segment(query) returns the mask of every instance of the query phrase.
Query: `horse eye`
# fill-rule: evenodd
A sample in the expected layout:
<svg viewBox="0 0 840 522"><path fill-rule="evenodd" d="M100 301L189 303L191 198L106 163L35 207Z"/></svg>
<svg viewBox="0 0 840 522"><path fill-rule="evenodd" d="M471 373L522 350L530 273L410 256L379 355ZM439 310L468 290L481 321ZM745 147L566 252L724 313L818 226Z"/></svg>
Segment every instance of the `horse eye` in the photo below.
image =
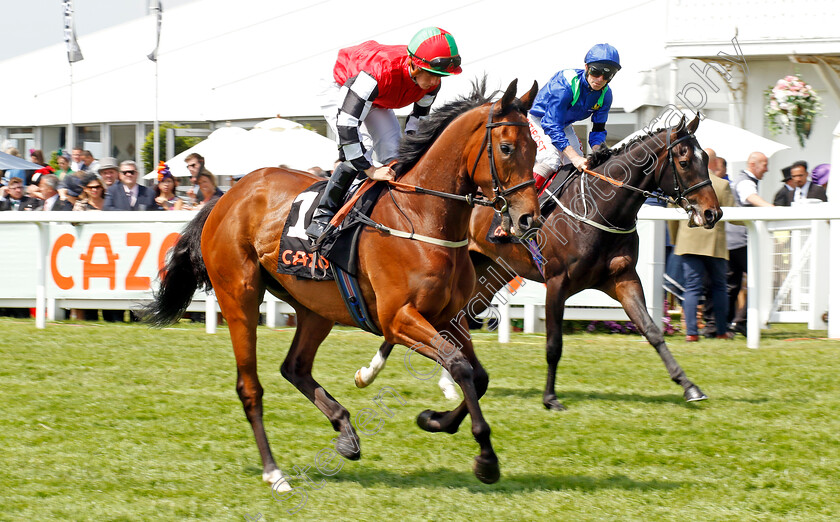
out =
<svg viewBox="0 0 840 522"><path fill-rule="evenodd" d="M505 143L504 143L500 145L500 149L502 153L506 155L510 155L513 152L514 148L511 144Z"/></svg>
<svg viewBox="0 0 840 522"><path fill-rule="evenodd" d="M679 162L680 166L684 169L687 168L688 164L688 161L683 160Z"/></svg>

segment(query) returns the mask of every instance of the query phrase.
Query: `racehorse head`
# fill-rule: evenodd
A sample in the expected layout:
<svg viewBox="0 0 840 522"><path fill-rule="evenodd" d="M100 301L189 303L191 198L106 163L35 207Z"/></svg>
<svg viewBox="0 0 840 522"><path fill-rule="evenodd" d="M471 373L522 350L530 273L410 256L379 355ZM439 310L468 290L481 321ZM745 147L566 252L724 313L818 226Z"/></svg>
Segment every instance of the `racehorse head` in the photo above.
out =
<svg viewBox="0 0 840 522"><path fill-rule="evenodd" d="M470 173L470 178L488 198L492 197L494 207L502 216L502 226L506 233L516 236L521 236L534 226L538 208L532 172L536 153L536 144L530 136L527 115L539 90L536 81L529 91L520 98L516 98L517 80L512 80L501 99L489 106L485 124L486 133Z"/></svg>
<svg viewBox="0 0 840 522"><path fill-rule="evenodd" d="M536 146L530 135L526 116L538 92L536 81L529 92L520 98L516 97L517 80L512 81L501 98L492 102L493 94L485 94L486 78L476 82L470 95L453 101L435 110L414 135L407 135L401 142L398 163L393 167L400 181L413 182L422 187L468 196L476 205L493 206L502 217L502 226L509 235L520 236L534 226L539 207L537 200L532 172L536 153ZM465 230L468 223L469 207L464 206Z"/></svg>
<svg viewBox="0 0 840 522"><path fill-rule="evenodd" d="M708 229L712 228L723 215L709 177L708 166L708 157L693 135L701 121L698 114L688 125L683 116L676 128L665 128L658 137L663 140L662 148L658 151L655 175L656 184L689 214L689 227L703 226Z"/></svg>

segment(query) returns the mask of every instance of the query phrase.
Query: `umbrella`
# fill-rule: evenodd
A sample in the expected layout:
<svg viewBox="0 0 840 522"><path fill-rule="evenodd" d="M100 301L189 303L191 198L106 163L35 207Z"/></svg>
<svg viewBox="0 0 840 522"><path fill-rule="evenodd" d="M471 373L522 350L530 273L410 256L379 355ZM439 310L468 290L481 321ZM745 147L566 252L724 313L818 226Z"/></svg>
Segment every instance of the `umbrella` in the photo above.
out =
<svg viewBox="0 0 840 522"><path fill-rule="evenodd" d="M264 167L275 167L281 165L303 170L316 166L329 170L333 169L333 164L338 155L337 146L335 142L303 127L298 123L278 118L273 118L259 123L250 131L236 127L228 127L219 129L210 134L206 140L170 159L167 163L174 177L189 176L183 159L194 152L202 155L205 159L206 168L217 175L239 176ZM147 180L153 178L157 175L153 172L146 175Z"/></svg>
<svg viewBox="0 0 840 522"><path fill-rule="evenodd" d="M41 169L42 166L3 152L0 152L0 170L18 169L29 170L34 170Z"/></svg>

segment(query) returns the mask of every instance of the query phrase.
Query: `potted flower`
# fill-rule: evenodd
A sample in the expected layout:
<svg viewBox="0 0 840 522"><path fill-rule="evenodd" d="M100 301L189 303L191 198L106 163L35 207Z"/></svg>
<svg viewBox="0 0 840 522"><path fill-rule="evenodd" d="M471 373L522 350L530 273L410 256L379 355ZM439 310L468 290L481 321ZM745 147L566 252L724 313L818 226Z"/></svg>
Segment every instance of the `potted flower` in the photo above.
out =
<svg viewBox="0 0 840 522"><path fill-rule="evenodd" d="M766 124L768 129L774 136L783 131L796 133L800 146L804 148L804 142L810 136L812 120L821 111L822 107L820 98L811 86L807 84L796 75L788 75L776 82L775 86L768 88L765 92L767 100L765 111Z"/></svg>

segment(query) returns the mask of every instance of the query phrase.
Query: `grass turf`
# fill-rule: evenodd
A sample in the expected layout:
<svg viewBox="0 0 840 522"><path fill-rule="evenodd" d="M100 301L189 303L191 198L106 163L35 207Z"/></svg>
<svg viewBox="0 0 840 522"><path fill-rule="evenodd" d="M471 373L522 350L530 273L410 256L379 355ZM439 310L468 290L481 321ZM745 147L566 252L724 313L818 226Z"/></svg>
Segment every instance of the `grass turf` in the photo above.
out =
<svg viewBox="0 0 840 522"><path fill-rule="evenodd" d="M837 376L840 372L839 343L814 338L824 334L785 324L765 333L760 351L746 349L744 339L686 344L678 337L669 338L672 351L691 379L711 397L708 401L686 405L680 388L671 382L654 351L639 336L587 334L568 335L558 377L558 396L570 410L550 413L540 404L545 375L544 335L514 334L511 345L498 345L492 332L474 334L478 354L491 376L490 389L481 402L501 464L502 479L494 485L479 484L470 469L478 449L466 421L455 436L422 432L414 422L423 409L450 409L433 382L414 379L403 365L404 348L397 347L388 366L370 388L354 388L354 370L368 362L380 340L357 330L337 328L320 349L314 377L353 414L375 406L372 400L383 386L393 387L407 404L386 400L394 417L383 416L379 432L362 436L362 460L344 463L336 475L325 477L315 470L315 456L336 436L322 414L277 372L294 331L259 329L259 353L267 432L278 464L288 474L307 467L314 484L291 480L306 493L306 504L290 515L304 493L279 502L263 482L255 442L234 390L235 366L226 329L210 337L200 326L183 323L172 329L151 330L139 325L50 323L45 331L35 329L33 320L0 319L2 422L0 436L0 520L177 520L181 519L418 520L829 520L840 514L840 487L836 478L840 466Z"/></svg>

